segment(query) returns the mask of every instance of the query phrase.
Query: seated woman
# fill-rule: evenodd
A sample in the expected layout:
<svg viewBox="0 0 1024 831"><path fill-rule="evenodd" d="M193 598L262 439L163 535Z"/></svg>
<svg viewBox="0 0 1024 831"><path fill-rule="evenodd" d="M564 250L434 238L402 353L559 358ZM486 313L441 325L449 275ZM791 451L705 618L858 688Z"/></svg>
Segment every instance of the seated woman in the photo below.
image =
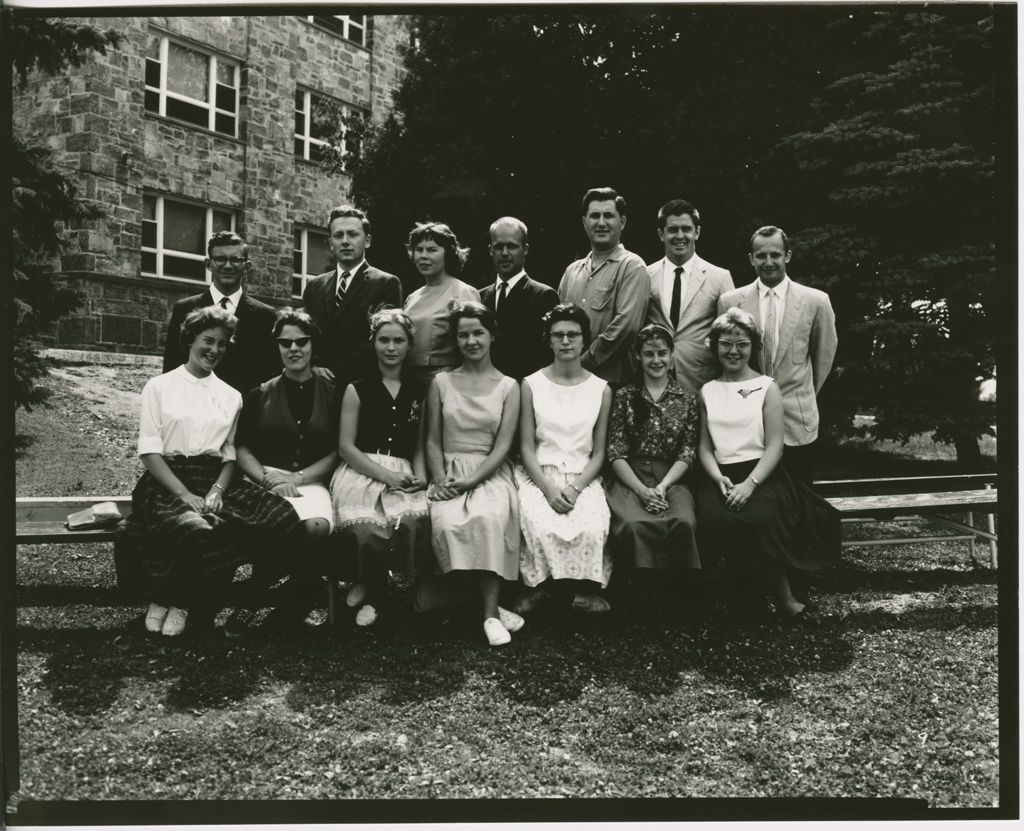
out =
<svg viewBox="0 0 1024 831"><path fill-rule="evenodd" d="M448 314L454 302L466 300L479 301L479 291L458 279L469 250L460 248L456 237L447 225L440 223L418 223L410 233L407 245L408 256L424 280L424 286L411 292L404 302L404 309L414 327L415 335L407 362L408 366L424 374L434 375L438 371L455 368L461 360L450 331Z"/></svg>
<svg viewBox="0 0 1024 831"><path fill-rule="evenodd" d="M572 601L572 608L582 611L608 612L610 603L596 591L608 585L612 564L605 548L609 527L609 510L599 476L605 457L607 427L612 395L607 382L581 367L581 355L589 344L590 332L588 315L575 304L559 304L543 317L543 335L555 355L552 364L523 379L520 424L521 465L516 467L521 526L525 543L520 563L521 579L530 590L515 603L515 611L526 615L552 592Z"/></svg>
<svg viewBox="0 0 1024 831"><path fill-rule="evenodd" d="M331 488L335 523L357 582L350 588L345 601L350 608L357 608L356 625L368 626L376 622L388 572L410 572L432 566L421 417L423 399L428 383L403 369L414 334L414 326L403 310L388 308L371 314L370 329L379 372L347 386L342 402L339 433L339 454L343 462L332 477Z"/></svg>
<svg viewBox="0 0 1024 831"><path fill-rule="evenodd" d="M146 471L132 493L132 508L123 542L117 548L119 582L144 590L152 599L145 621L147 631L179 636L194 604L218 599L240 564L260 566L285 550L301 523L288 501L247 481L232 481L235 465L234 434L242 403L240 394L218 378L213 371L225 355L237 318L217 306L195 309L183 321L180 338L188 357L185 364L148 381L143 390L138 452ZM247 601L256 602L255 593Z"/></svg>
<svg viewBox="0 0 1024 831"><path fill-rule="evenodd" d="M751 369L750 360L761 348L761 335L753 316L735 306L713 321L708 342L723 371L720 377L703 385L700 394L702 421L699 457L709 479L700 490L697 503L701 552L725 557L744 572L759 576L775 601L777 611L784 619L812 626L823 621L817 609L794 598L789 576L792 569L817 570L836 564L840 551L840 519L837 510L780 466L783 444L783 416L781 395L774 380Z"/></svg>
<svg viewBox="0 0 1024 831"><path fill-rule="evenodd" d="M249 392L244 401L236 439L237 464L249 479L290 502L303 523L306 545L294 563L283 564L299 587L291 592L293 601L308 608L312 583L324 570L326 544L333 526L333 506L326 486L337 464L338 403L333 382L312 370L311 361L319 344L320 331L308 313L283 308L277 315L273 330L284 369L283 373Z"/></svg>
<svg viewBox="0 0 1024 831"><path fill-rule="evenodd" d="M641 382L624 386L615 391L610 421L607 455L614 475L606 484L606 493L611 513L610 543L614 556L617 581L627 575L649 575L659 580L661 589L667 589L662 571L701 568L695 538L694 500L688 487L681 481L694 460L699 428L699 407L696 395L680 387L671 376L673 336L669 330L652 323L639 331L634 347L642 370ZM644 586L646 595L656 587Z"/></svg>
<svg viewBox="0 0 1024 831"><path fill-rule="evenodd" d="M464 361L460 368L435 375L427 397L426 458L432 484L428 490L433 547L441 572L473 575L480 595L484 632L491 646L504 645L523 624L522 617L497 606L502 579L516 581L519 573L520 531L516 490L508 458L518 422L520 393L517 383L494 368L489 357L496 327L494 313L478 302L468 301L456 305L449 317L450 330Z"/></svg>

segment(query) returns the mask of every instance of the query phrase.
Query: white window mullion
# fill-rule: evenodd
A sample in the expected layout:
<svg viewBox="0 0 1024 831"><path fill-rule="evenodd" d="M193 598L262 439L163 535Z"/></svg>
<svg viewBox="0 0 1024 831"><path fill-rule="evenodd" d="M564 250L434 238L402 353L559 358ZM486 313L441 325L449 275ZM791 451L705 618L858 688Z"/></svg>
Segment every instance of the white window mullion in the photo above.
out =
<svg viewBox="0 0 1024 831"><path fill-rule="evenodd" d="M159 50L160 58L160 77L159 100L159 115L166 116L166 96L168 83L169 42L167 37L161 37Z"/></svg>
<svg viewBox="0 0 1024 831"><path fill-rule="evenodd" d="M156 274L162 277L164 273L163 262L164 240L164 201L163 197L157 197L155 208L155 216L157 228L156 233Z"/></svg>
<svg viewBox="0 0 1024 831"><path fill-rule="evenodd" d="M208 63L208 100L209 104L208 121L208 127L211 131L215 131L216 125L216 100L218 72L218 58L214 55L210 55Z"/></svg>

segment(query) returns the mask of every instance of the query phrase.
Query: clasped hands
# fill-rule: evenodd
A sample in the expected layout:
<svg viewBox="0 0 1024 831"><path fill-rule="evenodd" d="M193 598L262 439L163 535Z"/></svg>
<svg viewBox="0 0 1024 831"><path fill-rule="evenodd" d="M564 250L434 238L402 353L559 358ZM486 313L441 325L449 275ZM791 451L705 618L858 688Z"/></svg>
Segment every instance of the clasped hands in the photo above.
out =
<svg viewBox="0 0 1024 831"><path fill-rule="evenodd" d="M641 486L635 492L640 499L645 509L651 513L660 513L668 510L669 506L665 493L666 488L660 484L654 487Z"/></svg>
<svg viewBox="0 0 1024 831"><path fill-rule="evenodd" d="M265 471L263 478L264 487L283 497L296 497L300 496L297 485L305 478L297 473L291 473L278 469L270 468Z"/></svg>
<svg viewBox="0 0 1024 831"><path fill-rule="evenodd" d="M718 481L718 485L727 505L730 510L739 510L746 504L755 489L755 485L748 479L734 485L728 476L724 476Z"/></svg>
<svg viewBox="0 0 1024 831"><path fill-rule="evenodd" d="M427 496L428 500L433 501L442 501L456 498L466 491L471 489L472 485L467 479L459 479L450 476L443 481L433 483L428 487Z"/></svg>
<svg viewBox="0 0 1024 831"><path fill-rule="evenodd" d="M177 496L188 508L199 514L213 514L220 510L223 506L223 496L220 489L211 487L211 488L205 499L189 491Z"/></svg>

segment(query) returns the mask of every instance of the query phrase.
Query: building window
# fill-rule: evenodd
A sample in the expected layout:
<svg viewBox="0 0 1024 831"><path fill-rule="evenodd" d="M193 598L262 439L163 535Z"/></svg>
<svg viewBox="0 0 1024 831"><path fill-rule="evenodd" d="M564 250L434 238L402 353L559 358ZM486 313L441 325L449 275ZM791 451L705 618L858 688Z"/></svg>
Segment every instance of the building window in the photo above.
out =
<svg viewBox="0 0 1024 831"><path fill-rule="evenodd" d="M145 107L147 111L185 122L233 137L237 136L240 67L236 62L216 54L203 52L154 33L148 39L146 54L145 87Z"/></svg>
<svg viewBox="0 0 1024 831"><path fill-rule="evenodd" d="M368 33L370 19L368 15L308 15L307 20L331 31L343 38L364 47L368 45Z"/></svg>
<svg viewBox="0 0 1024 831"><path fill-rule="evenodd" d="M231 211L178 200L154 194L144 194L142 226L142 273L146 275L209 282L209 275L205 266L207 240L216 232L236 229L236 215Z"/></svg>
<svg viewBox="0 0 1024 831"><path fill-rule="evenodd" d="M303 295L308 277L325 273L333 267L334 263L327 236L324 232L302 229L294 229L293 258L292 297L299 297Z"/></svg>
<svg viewBox="0 0 1024 831"><path fill-rule="evenodd" d="M320 163L331 154L331 140L339 130L344 131L340 119L351 110L348 106L324 96L306 90L296 89L295 97L294 155L299 158ZM345 141L343 137L341 143L334 147L338 154L346 153Z"/></svg>

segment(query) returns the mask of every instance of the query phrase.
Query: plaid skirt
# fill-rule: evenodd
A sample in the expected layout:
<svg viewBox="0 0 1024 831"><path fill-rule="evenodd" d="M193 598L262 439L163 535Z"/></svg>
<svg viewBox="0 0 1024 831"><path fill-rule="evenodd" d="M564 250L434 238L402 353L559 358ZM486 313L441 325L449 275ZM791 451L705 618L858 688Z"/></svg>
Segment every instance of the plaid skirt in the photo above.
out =
<svg viewBox="0 0 1024 831"><path fill-rule="evenodd" d="M167 490L147 471L141 478L132 493L132 512L126 523L125 532L115 546L115 564L119 586L141 592L149 599L167 604L186 606L211 585L225 586L238 565L273 561L287 555L286 538L301 527L301 521L287 500L248 481L239 478L223 493L223 507L215 514L197 514ZM190 492L204 497L221 471L223 460L212 456L167 458L167 464Z"/></svg>

